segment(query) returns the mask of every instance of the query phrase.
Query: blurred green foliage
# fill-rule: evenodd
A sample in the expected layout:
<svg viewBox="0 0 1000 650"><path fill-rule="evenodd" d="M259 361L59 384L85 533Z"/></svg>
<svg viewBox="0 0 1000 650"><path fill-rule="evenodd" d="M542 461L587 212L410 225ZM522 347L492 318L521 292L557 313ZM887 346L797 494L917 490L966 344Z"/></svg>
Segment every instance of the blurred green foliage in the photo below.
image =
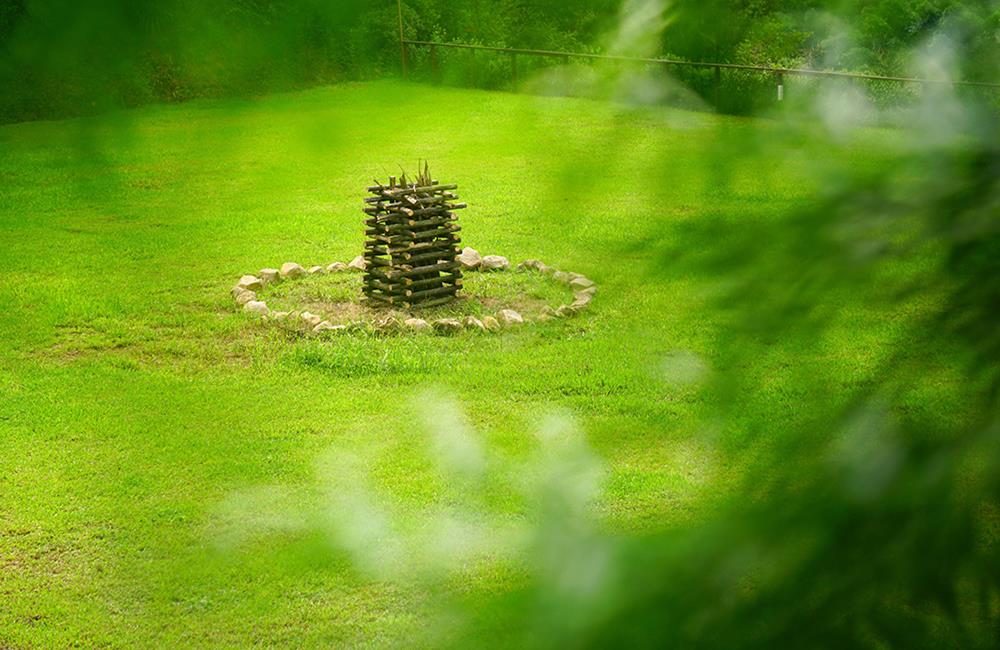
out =
<svg viewBox="0 0 1000 650"><path fill-rule="evenodd" d="M708 299L706 316L724 314L717 338L718 372L704 396L705 430L740 428L743 437L726 447L730 458L755 458L737 490L693 524L675 526L648 538L572 537L602 560L591 592L567 594L547 557L536 555L531 584L486 612L476 612L462 644L488 637L501 647L866 648L995 648L1000 637L1000 328L1000 119L945 90L922 97L919 109L910 114L909 152L890 167L861 170L823 161L822 151L840 146L835 136L822 145L811 126L784 120L768 140L729 138L719 145L717 193L734 191L726 177L744 158L776 156L801 147L805 167L826 189L812 204L753 220L709 213L681 224L669 223L641 245L663 259L657 281L699 280ZM835 333L867 334L847 305L873 312L888 309L911 321L898 339L871 352L880 359L871 381L846 386L837 372L791 367L782 379L759 373L776 346L792 342L820 356ZM769 409L753 412L754 396L778 381L803 418L796 423L774 418ZM963 391L957 400L931 398L941 381L957 381ZM592 564L568 562L564 572L595 572Z"/></svg>
<svg viewBox="0 0 1000 650"><path fill-rule="evenodd" d="M820 204L766 224L743 224L737 233L725 218L690 225L685 250L665 250L672 263L667 275L689 272L724 286L715 305L732 317L719 344L728 372L714 389L713 417L739 417L738 392L756 389L743 370L776 338L803 341L820 349L828 333L843 325L841 297L908 310L932 296L939 299L887 354L874 383L857 387L847 403L803 402L809 426L790 426L764 419L751 421L748 442L760 459L737 497L699 527L665 534L655 541L627 545L618 603L582 637L592 646L641 645L692 647L826 647L995 648L1000 614L1000 555L997 551L997 507L1000 502L1000 335L995 325L1000 314L1000 136L997 121L984 119L972 126L973 140L951 140L920 148L896 169L843 177ZM942 355L949 355L948 370L960 373L969 415L949 418L942 404L923 404L922 395L943 374ZM797 381L820 386L834 378L801 374Z"/></svg>

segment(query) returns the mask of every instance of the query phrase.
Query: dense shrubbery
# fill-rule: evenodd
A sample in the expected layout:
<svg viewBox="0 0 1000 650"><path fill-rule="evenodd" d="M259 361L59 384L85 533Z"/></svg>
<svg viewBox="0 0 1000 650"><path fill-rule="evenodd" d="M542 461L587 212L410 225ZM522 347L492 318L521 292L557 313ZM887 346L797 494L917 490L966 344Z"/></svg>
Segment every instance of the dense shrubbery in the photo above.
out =
<svg viewBox="0 0 1000 650"><path fill-rule="evenodd" d="M58 116L158 101L178 101L194 97L256 93L341 80L378 77L398 71L396 7L392 0L280 0L272 3L255 0L173 0L141 6L125 0L75 3L64 0L19 0L0 6L0 81L6 89L0 101L0 120L9 121ZM990 77L989 59L1000 22L1000 12L985 3L964 3L957 0L928 0L917 3L900 0L823 2L816 0L681 0L665 9L666 27L653 52L687 59L774 65L805 64L897 73L907 68L907 49L936 29L948 28L971 54L965 73ZM648 2L633 2L620 9L618 0L587 0L583 2L496 0L405 0L403 9L409 37L520 47L572 50L606 50L606 34L622 12L632 12ZM474 79L477 85L500 88L509 82L509 63L484 57ZM734 79L729 110L751 111L756 104ZM473 81L468 57L453 57L450 80ZM696 88L707 98L711 85L693 78Z"/></svg>
<svg viewBox="0 0 1000 650"><path fill-rule="evenodd" d="M310 0L272 3L177 0L141 6L121 0L87 3L51 1L9 5L0 16L0 34L6 34L0 47L0 81L8 90L0 100L0 119L13 120L58 116L158 101L178 101L201 96L223 96L262 92L386 73L382 59L371 54L395 47L392 9L363 12L365 3L355 0L327 3Z"/></svg>

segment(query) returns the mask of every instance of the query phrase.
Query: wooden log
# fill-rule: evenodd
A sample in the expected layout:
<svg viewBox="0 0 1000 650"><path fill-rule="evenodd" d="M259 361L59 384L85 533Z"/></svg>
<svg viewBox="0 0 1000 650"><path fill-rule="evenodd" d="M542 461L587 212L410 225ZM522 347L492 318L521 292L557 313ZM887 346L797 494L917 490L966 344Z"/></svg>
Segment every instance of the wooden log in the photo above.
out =
<svg viewBox="0 0 1000 650"><path fill-rule="evenodd" d="M372 218L365 220L366 225L375 225L381 223L405 223L412 219L419 217L427 217L427 215L435 215L440 214L449 217L455 217L455 215L450 214L449 210L458 210L467 208L467 204L459 203L433 208L428 208L403 212L377 213L373 211L364 211Z"/></svg>
<svg viewBox="0 0 1000 650"><path fill-rule="evenodd" d="M409 259L404 258L401 253L387 254L367 252L364 255L366 260L373 259L379 260L385 263L389 263L394 266L413 265L414 262ZM380 264L377 266L385 266L385 264ZM432 257L427 259L433 259Z"/></svg>
<svg viewBox="0 0 1000 650"><path fill-rule="evenodd" d="M406 289L403 287L396 288L389 285L379 286L368 284L366 284L363 289L365 295L376 295L387 299L402 295L402 292Z"/></svg>
<svg viewBox="0 0 1000 650"><path fill-rule="evenodd" d="M408 186L413 189L417 189L424 191L430 189L457 189L457 185L449 186L441 185L438 180L434 179L429 186L419 186L415 184ZM384 191L390 188L381 184L376 179L375 182L379 184L367 188L367 191L372 192ZM402 190L407 188L398 188Z"/></svg>
<svg viewBox="0 0 1000 650"><path fill-rule="evenodd" d="M395 255L406 253L416 253L420 251L434 250L439 248L443 245L438 242L429 242L417 243L409 242L389 243L366 241L364 247L371 250L386 251L384 254ZM461 238L456 237L447 243L455 245L461 242Z"/></svg>
<svg viewBox="0 0 1000 650"><path fill-rule="evenodd" d="M430 252L441 249L445 249L451 246L456 246L462 242L461 238L456 236L445 240L434 240L417 243L410 241L395 241L387 243L383 242L372 242L373 246L365 246L369 250L378 250L381 254L389 256L396 256L408 253L414 254L422 252ZM381 236L380 239L388 239Z"/></svg>
<svg viewBox="0 0 1000 650"><path fill-rule="evenodd" d="M432 240L438 238L443 238L449 243L453 242L452 236L461 231L461 227L453 226L452 227L417 233L398 234L391 236L387 236L374 230L365 230L366 236L373 240L381 242L385 244L399 246L403 244L417 242L427 243L427 240Z"/></svg>
<svg viewBox="0 0 1000 650"><path fill-rule="evenodd" d="M441 287L419 290L406 290L404 295L411 301L418 301L425 298L429 298L438 297L444 295L454 294L458 291L459 287L455 285L450 285Z"/></svg>
<svg viewBox="0 0 1000 650"><path fill-rule="evenodd" d="M441 237L445 237L461 231L461 227L456 225L451 225L446 227L432 230L417 232L410 231L412 241L421 241Z"/></svg>
<svg viewBox="0 0 1000 650"><path fill-rule="evenodd" d="M415 293L411 296L393 296L393 299L406 301L409 305L418 306L422 303L443 298L450 300L454 300L458 290L454 287L443 287L439 290L431 291L426 291L422 293Z"/></svg>
<svg viewBox="0 0 1000 650"><path fill-rule="evenodd" d="M458 219L453 215L441 215L419 221L413 220L408 220L401 223L386 225L385 230L389 232L405 231L415 229L425 228L435 226L448 225Z"/></svg>
<svg viewBox="0 0 1000 650"><path fill-rule="evenodd" d="M430 186L413 183L407 183L397 182L396 186L390 187L384 185L379 188L374 186L368 188L369 192L374 195L384 197L393 197L397 198L404 195L416 196L417 195L425 196L442 194L447 191L457 189L457 186L451 187L447 187L440 184Z"/></svg>
<svg viewBox="0 0 1000 650"><path fill-rule="evenodd" d="M379 260L381 263L371 265L373 271L378 270L385 271L390 264L392 269L411 270L420 266L427 266L433 263L449 263L455 261L458 255L454 248L443 253L431 252L408 258L404 258L398 254L391 257L385 256L381 256L365 257L366 261L371 260Z"/></svg>
<svg viewBox="0 0 1000 650"><path fill-rule="evenodd" d="M384 221L395 218L405 221L413 217L418 217L432 214L447 213L447 211L466 209L468 207L467 203L449 203L428 208L424 208L413 210L406 208L402 208L398 210L389 211L385 214L376 216L377 220Z"/></svg>
<svg viewBox="0 0 1000 650"><path fill-rule="evenodd" d="M414 289L433 285L434 283L449 284L461 286L462 282L460 275L442 275L424 280L414 280L407 278L402 279L404 288Z"/></svg>
<svg viewBox="0 0 1000 650"><path fill-rule="evenodd" d="M400 259L408 261L419 256L429 255L436 253L447 255L451 254L457 256L459 253L457 244L449 239L445 238L421 242L421 244L434 244L430 246L420 245L419 249L416 246L398 253Z"/></svg>
<svg viewBox="0 0 1000 650"><path fill-rule="evenodd" d="M387 284L392 284L396 280L389 274L396 272L392 270L386 270L378 268L371 268L373 269L368 269L363 277L363 281L366 286L372 281L381 282Z"/></svg>
<svg viewBox="0 0 1000 650"><path fill-rule="evenodd" d="M448 223L457 221L457 216L449 213L446 213L421 220L408 220L405 225L417 228L443 223Z"/></svg>
<svg viewBox="0 0 1000 650"><path fill-rule="evenodd" d="M400 252L414 254L436 250L442 247L442 243L431 241L429 242L415 243L411 243L408 249ZM461 242L460 238L456 237L451 241L446 244L454 246Z"/></svg>
<svg viewBox="0 0 1000 650"><path fill-rule="evenodd" d="M379 192L383 195L388 196L398 196L409 193L426 193L439 192L447 190L455 190L459 188L457 184L438 184L427 186L418 186L414 185L405 187L390 187L389 189L381 188L367 188L371 192Z"/></svg>
<svg viewBox="0 0 1000 650"><path fill-rule="evenodd" d="M405 271L392 272L388 277L392 280L407 278L412 278L416 276L438 272L444 272L454 270L461 265L457 262L442 263L420 267Z"/></svg>
<svg viewBox="0 0 1000 650"><path fill-rule="evenodd" d="M410 205L423 205L440 203L446 200L456 199L458 196L451 192L443 192L432 196L418 197L410 195L405 195L397 201L395 197L388 198L381 196L364 197L364 202L369 204L384 203L389 203L384 207L392 207L402 205L403 200Z"/></svg>
<svg viewBox="0 0 1000 650"><path fill-rule="evenodd" d="M367 295L366 297L368 301L374 302L381 306L392 306L397 304L401 305L406 304L401 301L397 301L390 297L386 297L375 295Z"/></svg>
<svg viewBox="0 0 1000 650"><path fill-rule="evenodd" d="M403 294L407 291L404 287L387 284L375 281L371 281L366 284L366 288L380 291L384 294L391 295Z"/></svg>
<svg viewBox="0 0 1000 650"><path fill-rule="evenodd" d="M368 286L364 286L362 290L364 294L369 297L388 299L392 297L391 295L385 295L376 289Z"/></svg>
<svg viewBox="0 0 1000 650"><path fill-rule="evenodd" d="M461 231L461 227L456 224L451 224L441 228L417 231L410 230L400 231L394 231L390 233L385 232L381 229L373 228L365 230L365 236L382 241L390 244L411 241L418 241L451 234L456 233Z"/></svg>
<svg viewBox="0 0 1000 650"><path fill-rule="evenodd" d="M385 230L391 226L399 226L408 225L409 219L404 217L400 219L390 219L374 218L363 220L367 230L368 229L381 229Z"/></svg>
<svg viewBox="0 0 1000 650"><path fill-rule="evenodd" d="M458 255L457 247L451 246L446 249L425 253L419 255L405 254L400 257L407 263L412 263L436 259L446 259L452 262Z"/></svg>
<svg viewBox="0 0 1000 650"><path fill-rule="evenodd" d="M456 218L452 215L437 215L420 221L407 219L388 221L370 220L366 220L365 223L371 229L375 229L382 230L384 234L414 230L426 229L435 226L441 227L455 222Z"/></svg>
<svg viewBox="0 0 1000 650"><path fill-rule="evenodd" d="M367 207L363 209L364 212L372 216L376 216L382 213L388 213L392 215L401 213L407 216L412 216L414 211L412 209L402 206L395 207L389 210L379 207Z"/></svg>
<svg viewBox="0 0 1000 650"><path fill-rule="evenodd" d="M392 261L383 259L379 257L372 255L368 253L364 253L364 258L366 262L369 266L375 266L392 267L393 265Z"/></svg>
<svg viewBox="0 0 1000 650"><path fill-rule="evenodd" d="M364 283L367 284L374 281L389 285L398 285L403 286L406 279L423 279L431 277L440 277L436 274L443 272L439 270L435 270L436 265L424 265L426 266L416 268L407 266L395 267L391 269L383 268L373 268L368 270L362 278Z"/></svg>

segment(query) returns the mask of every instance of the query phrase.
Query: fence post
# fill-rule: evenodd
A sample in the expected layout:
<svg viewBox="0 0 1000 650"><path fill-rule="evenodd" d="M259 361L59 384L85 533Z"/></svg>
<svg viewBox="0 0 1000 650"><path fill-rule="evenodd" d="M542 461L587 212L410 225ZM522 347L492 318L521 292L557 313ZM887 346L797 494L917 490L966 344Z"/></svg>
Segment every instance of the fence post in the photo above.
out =
<svg viewBox="0 0 1000 650"><path fill-rule="evenodd" d="M783 101L784 97L784 92L783 73L779 71L776 75L777 89L777 101L779 102Z"/></svg>
<svg viewBox="0 0 1000 650"><path fill-rule="evenodd" d="M401 4L402 0L397 0L397 8L399 35L399 40L401 52L401 59L402 75L404 80L408 79L409 75L408 56L408 52L404 36L402 13Z"/></svg>
<svg viewBox="0 0 1000 650"><path fill-rule="evenodd" d="M430 48L430 53L432 73L433 80L438 84L440 81L440 71L436 46L432 45Z"/></svg>
<svg viewBox="0 0 1000 650"><path fill-rule="evenodd" d="M714 105L717 112L720 112L720 97L721 75L721 68L718 66L714 66Z"/></svg>
<svg viewBox="0 0 1000 650"><path fill-rule="evenodd" d="M511 65L513 84L515 90L517 89L518 81L517 53L511 53Z"/></svg>
<svg viewBox="0 0 1000 650"><path fill-rule="evenodd" d="M477 86L477 73L476 56L476 52L474 49L470 49L471 72L472 82L472 86L475 87Z"/></svg>

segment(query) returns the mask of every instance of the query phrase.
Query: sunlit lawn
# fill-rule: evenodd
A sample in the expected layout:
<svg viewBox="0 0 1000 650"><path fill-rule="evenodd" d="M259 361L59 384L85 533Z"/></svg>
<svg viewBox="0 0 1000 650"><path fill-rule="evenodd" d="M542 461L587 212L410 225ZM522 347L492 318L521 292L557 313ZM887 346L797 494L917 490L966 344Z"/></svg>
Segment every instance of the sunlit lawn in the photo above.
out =
<svg viewBox="0 0 1000 650"><path fill-rule="evenodd" d="M425 625L430 596L424 587L367 578L328 540L322 520L331 470L324 458L354 455L368 470L368 485L407 522L436 507L460 506L487 522L531 519L530 503L513 483L496 482L470 506L434 467L421 414L434 406L425 390L456 401L513 481L538 448L537 431L554 413L574 424L605 464L605 492L596 505L601 526L624 532L683 522L728 488L741 463L719 452L742 438L738 420L708 432L699 416L699 368L713 369L717 319L705 307L706 289L648 251L686 220L723 215L738 229L742 220L766 219L812 198L803 143L787 142L787 156L762 158L751 152L725 173L717 161L732 143L765 141L775 127L766 122L590 101L381 83L327 88L260 99L147 108L107 117L0 127L0 642L0 646L81 646L199 643L377 644L411 641ZM308 265L351 260L361 249L364 186L426 158L439 178L461 184L463 243L519 261L530 257L593 277L601 290L583 316L493 336L299 338L252 320L234 307L227 291L241 274L292 260ZM879 358L878 345L901 331L899 315L867 314L855 330L830 338L823 358L803 357L793 345L773 341L760 356L761 393L743 396L748 414L795 419L794 372L836 370L835 387L864 381ZM452 582L474 606L478 593L500 592L518 583L518 565L499 561L471 565ZM889 137L877 134L824 155L875 166ZM240 512L251 520L260 502L289 519L240 530ZM675 378L677 351L687 364Z"/></svg>

